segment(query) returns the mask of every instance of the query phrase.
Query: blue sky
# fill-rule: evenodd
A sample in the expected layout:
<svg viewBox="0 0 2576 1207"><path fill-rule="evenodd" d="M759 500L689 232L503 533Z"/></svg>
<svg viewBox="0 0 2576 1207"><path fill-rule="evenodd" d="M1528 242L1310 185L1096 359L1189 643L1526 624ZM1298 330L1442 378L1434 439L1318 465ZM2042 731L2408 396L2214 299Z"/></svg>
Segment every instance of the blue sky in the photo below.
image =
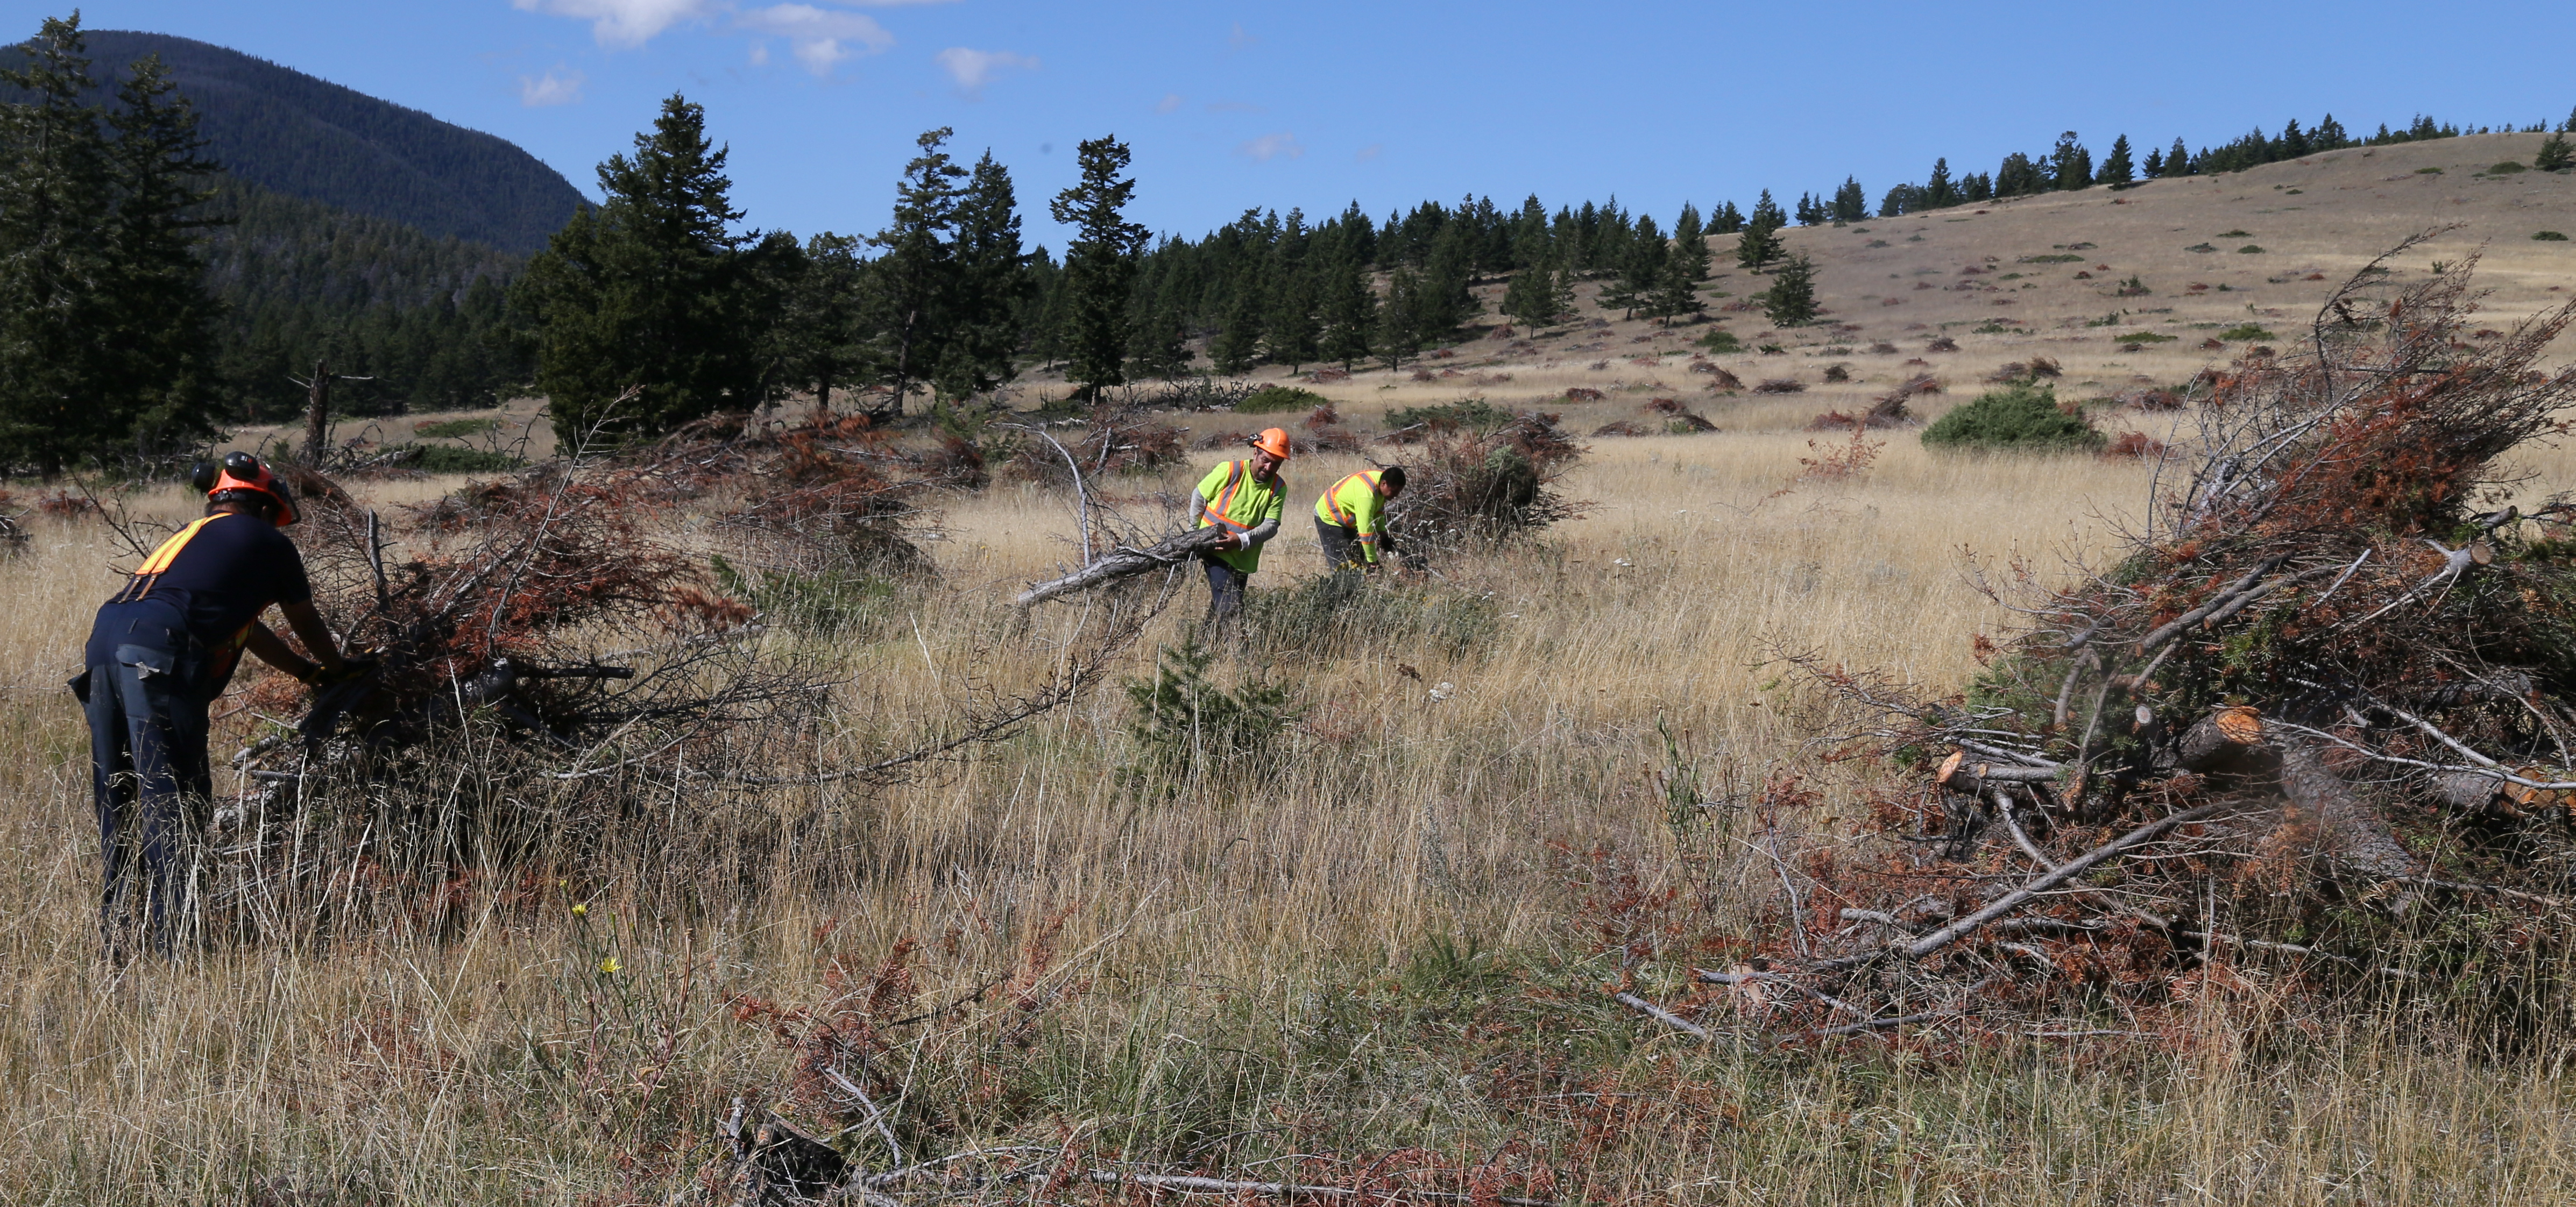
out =
<svg viewBox="0 0 2576 1207"><path fill-rule="evenodd" d="M1486 193L1508 208L1533 191L1549 205L1609 196L1667 218L1681 205L1828 190L1851 173L1876 196L1946 154L1957 172L1989 169L2008 150L2043 150L2060 129L2077 129L2098 155L2124 130L2142 149L2183 136L2197 146L2329 111L2360 130L2425 112L2459 123L2560 122L2576 104L2564 48L2576 43L2576 6L2565 3L1985 4L1374 3L1089 5L1010 0L102 0L84 7L85 25L171 32L232 47L517 142L593 193L595 163L625 146L673 90L706 104L714 134L731 145L737 204L755 227L866 232L883 224L894 177L921 129L948 124L968 157L988 147L1013 171L1032 240L1059 243L1043 201L1073 178L1076 141L1112 132L1135 148L1136 218L1159 230L1199 234L1253 205L1329 214L1355 199L1375 215L1423 199ZM27 34L58 5L0 0L8 27Z"/></svg>

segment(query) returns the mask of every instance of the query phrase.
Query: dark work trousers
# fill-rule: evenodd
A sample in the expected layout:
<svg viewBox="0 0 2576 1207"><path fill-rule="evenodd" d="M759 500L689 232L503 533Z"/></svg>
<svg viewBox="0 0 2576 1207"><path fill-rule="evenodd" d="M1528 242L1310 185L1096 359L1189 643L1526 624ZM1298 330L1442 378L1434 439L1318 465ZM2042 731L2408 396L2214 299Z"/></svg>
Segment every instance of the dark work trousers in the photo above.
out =
<svg viewBox="0 0 2576 1207"><path fill-rule="evenodd" d="M150 599L102 606L87 647L84 706L92 740L94 802L105 856L100 922L111 958L124 958L138 946L157 955L170 955L177 929L187 919L194 846L191 837L211 795L206 651L186 630L178 608Z"/></svg>
<svg viewBox="0 0 2576 1207"><path fill-rule="evenodd" d="M1203 624L1216 636L1231 634L1239 617L1249 576L1248 572L1236 569L1210 554L1201 555L1211 593L1210 605Z"/></svg>
<svg viewBox="0 0 2576 1207"><path fill-rule="evenodd" d="M1339 525L1318 515L1315 522L1327 570L1339 576L1364 571L1366 556L1355 527Z"/></svg>

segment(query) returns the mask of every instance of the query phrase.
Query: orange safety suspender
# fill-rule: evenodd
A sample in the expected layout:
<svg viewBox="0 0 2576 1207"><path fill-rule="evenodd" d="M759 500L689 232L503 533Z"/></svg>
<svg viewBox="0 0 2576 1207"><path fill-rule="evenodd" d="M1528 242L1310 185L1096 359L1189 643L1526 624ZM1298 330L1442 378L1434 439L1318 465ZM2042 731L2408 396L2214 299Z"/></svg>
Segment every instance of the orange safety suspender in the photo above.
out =
<svg viewBox="0 0 2576 1207"><path fill-rule="evenodd" d="M135 602L148 596L161 574L165 572L195 535L208 524L222 515L202 517L191 523L164 541L143 565L134 572L127 585L109 602L118 603Z"/></svg>
<svg viewBox="0 0 2576 1207"><path fill-rule="evenodd" d="M1218 524L1238 534L1250 531L1251 526L1240 523L1231 518L1228 512L1242 484L1250 475L1246 461L1227 462L1228 477L1219 497L1208 501L1204 514Z"/></svg>

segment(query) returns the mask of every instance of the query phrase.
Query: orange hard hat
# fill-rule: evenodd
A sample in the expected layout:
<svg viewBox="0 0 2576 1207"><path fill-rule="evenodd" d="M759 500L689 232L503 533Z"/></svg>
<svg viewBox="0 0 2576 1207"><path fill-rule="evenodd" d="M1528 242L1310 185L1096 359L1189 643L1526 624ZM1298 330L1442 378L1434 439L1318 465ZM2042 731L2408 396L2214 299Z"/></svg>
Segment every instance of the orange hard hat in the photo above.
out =
<svg viewBox="0 0 2576 1207"><path fill-rule="evenodd" d="M1251 446L1269 454L1283 462L1291 457L1291 444L1289 434L1282 428L1270 428L1262 431L1250 441Z"/></svg>
<svg viewBox="0 0 2576 1207"><path fill-rule="evenodd" d="M226 455L219 463L199 463L193 476L195 485L212 501L230 493L247 491L267 495L277 508L275 523L280 528L296 523L297 517L291 488L256 457L246 452L236 451Z"/></svg>

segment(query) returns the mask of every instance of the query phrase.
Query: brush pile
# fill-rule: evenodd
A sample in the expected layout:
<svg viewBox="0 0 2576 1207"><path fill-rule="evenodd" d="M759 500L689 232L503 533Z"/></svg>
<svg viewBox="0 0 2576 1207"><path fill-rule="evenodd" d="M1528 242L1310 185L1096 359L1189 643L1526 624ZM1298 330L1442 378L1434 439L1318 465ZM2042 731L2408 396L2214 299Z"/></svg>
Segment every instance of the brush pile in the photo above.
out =
<svg viewBox="0 0 2576 1207"><path fill-rule="evenodd" d="M1492 427L1432 425L1407 460L1409 485L1388 507L1387 528L1409 559L1476 541L1498 540L1573 516L1579 507L1550 488L1585 450L1558 427L1559 415L1530 411Z"/></svg>
<svg viewBox="0 0 2576 1207"><path fill-rule="evenodd" d="M2475 346L2456 339L2476 304L2463 269L2394 290L2374 262L2331 297L2300 356L2249 358L2211 376L2195 438L2174 448L2149 522L2108 567L2082 567L2053 587L2026 570L1991 592L2031 621L2006 643L1976 642L1988 669L1965 694L1930 698L1885 675L1792 658L1826 690L1826 735L1843 758L1879 768L1885 784L1859 836L1779 865L1791 922L1697 982L1818 1035L1942 1022L1972 1029L2183 1034L2194 1001L2254 991L2324 996L2374 990L2450 995L2508 1034L2569 1010L2564 984L2576 898L2569 806L2576 793L2576 507L2558 498L2511 507L2513 452L2564 434L2576 370L2536 371L2536 358L2576 317L2570 306Z"/></svg>

